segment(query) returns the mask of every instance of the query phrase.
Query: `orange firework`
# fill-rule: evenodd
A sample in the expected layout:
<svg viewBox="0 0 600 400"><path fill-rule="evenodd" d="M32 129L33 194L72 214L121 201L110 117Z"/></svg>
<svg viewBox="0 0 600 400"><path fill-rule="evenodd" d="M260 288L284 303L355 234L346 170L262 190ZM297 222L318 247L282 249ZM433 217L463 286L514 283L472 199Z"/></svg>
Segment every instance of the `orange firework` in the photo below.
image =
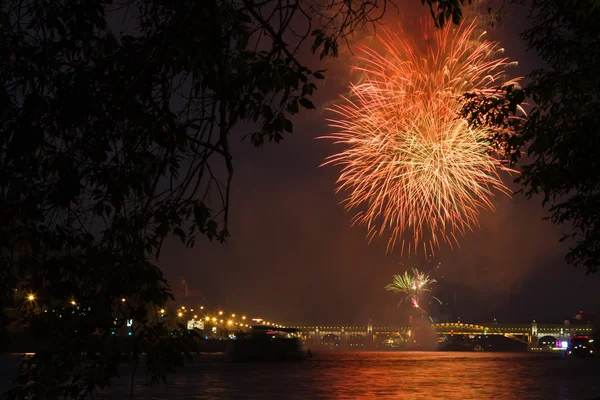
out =
<svg viewBox="0 0 600 400"><path fill-rule="evenodd" d="M498 55L502 52L497 43L483 40L484 34L476 34L476 22L464 23L457 28L448 24L444 29L435 29L432 23L422 22L422 44L389 31L379 38L383 51L363 47L362 66L356 67L361 73L361 81L350 86L350 95L328 110L337 114L337 118L328 120L337 132L325 137L345 146L344 150L328 158L325 163L343 166L338 181L338 189L348 193L345 203L347 209L356 211L352 223L367 226L369 239L389 232L388 251L401 242L402 251L415 251L421 246L424 251L433 251L441 242L458 243L457 236L477 223L480 209L493 209L491 198L496 191L509 195L510 191L503 183L498 173L503 167L492 153L489 130L472 128L458 114L460 107L459 96L474 90L492 93L498 85L516 84L516 80L502 81L504 70L510 63Z"/></svg>

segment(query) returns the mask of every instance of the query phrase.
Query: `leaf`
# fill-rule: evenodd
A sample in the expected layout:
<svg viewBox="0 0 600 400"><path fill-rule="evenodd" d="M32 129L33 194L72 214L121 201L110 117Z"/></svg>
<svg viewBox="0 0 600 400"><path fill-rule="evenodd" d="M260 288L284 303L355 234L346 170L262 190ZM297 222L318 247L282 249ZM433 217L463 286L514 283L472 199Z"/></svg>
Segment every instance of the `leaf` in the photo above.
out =
<svg viewBox="0 0 600 400"><path fill-rule="evenodd" d="M297 99L293 99L288 105L288 110L291 114L295 114L299 112L298 100Z"/></svg>
<svg viewBox="0 0 600 400"><path fill-rule="evenodd" d="M306 83L303 85L302 92L302 96L311 95L313 94L313 87L310 83Z"/></svg>
<svg viewBox="0 0 600 400"><path fill-rule="evenodd" d="M306 109L315 109L315 107L313 103L309 100L305 98L300 98L298 101L300 105Z"/></svg>
<svg viewBox="0 0 600 400"><path fill-rule="evenodd" d="M173 234L177 236L178 236L181 240L184 245L186 242L186 235L184 231L179 227L175 227L173 231Z"/></svg>
<svg viewBox="0 0 600 400"><path fill-rule="evenodd" d="M169 230L169 226L168 223L164 222L157 227L156 232L159 237L163 237L167 235Z"/></svg>
<svg viewBox="0 0 600 400"><path fill-rule="evenodd" d="M212 240L213 238L217 237L217 233L218 225L216 221L212 220L209 220L207 224L206 234L208 238Z"/></svg>
<svg viewBox="0 0 600 400"><path fill-rule="evenodd" d="M199 229L203 230L205 226L207 221L210 217L210 209L206 207L204 203L200 201L194 205L193 211L194 213L195 221Z"/></svg>
<svg viewBox="0 0 600 400"><path fill-rule="evenodd" d="M326 39L324 33L321 31L319 31L319 32L316 36L312 46L311 47L311 52L314 54L316 51Z"/></svg>
<svg viewBox="0 0 600 400"><path fill-rule="evenodd" d="M292 122L288 119L284 119L284 126L286 131L290 133L293 133L293 126Z"/></svg>

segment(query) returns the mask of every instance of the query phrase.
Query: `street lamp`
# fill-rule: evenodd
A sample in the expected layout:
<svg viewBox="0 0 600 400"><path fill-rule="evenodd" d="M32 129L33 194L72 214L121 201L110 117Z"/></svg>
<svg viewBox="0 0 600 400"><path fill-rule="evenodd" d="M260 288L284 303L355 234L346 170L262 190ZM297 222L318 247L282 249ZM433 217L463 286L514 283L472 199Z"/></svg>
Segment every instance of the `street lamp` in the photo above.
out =
<svg viewBox="0 0 600 400"><path fill-rule="evenodd" d="M166 313L165 312L165 309L161 309L160 312L162 314Z"/></svg>
<svg viewBox="0 0 600 400"><path fill-rule="evenodd" d="M219 311L218 315L219 313L219 315L223 315L223 311Z"/></svg>
<svg viewBox="0 0 600 400"><path fill-rule="evenodd" d="M28 301L34 301L36 298L34 294L32 293L27 296Z"/></svg>
<svg viewBox="0 0 600 400"><path fill-rule="evenodd" d="M242 316L242 320L246 320L246 316Z"/></svg>
<svg viewBox="0 0 600 400"><path fill-rule="evenodd" d="M178 314L178 317L182 317L183 315L182 311L181 313L180 311Z"/></svg>
<svg viewBox="0 0 600 400"><path fill-rule="evenodd" d="M125 298L121 298L121 300L123 303L127 300Z"/></svg>
<svg viewBox="0 0 600 400"><path fill-rule="evenodd" d="M76 306L76 304L77 304L75 300L72 300L70 303L71 305Z"/></svg>

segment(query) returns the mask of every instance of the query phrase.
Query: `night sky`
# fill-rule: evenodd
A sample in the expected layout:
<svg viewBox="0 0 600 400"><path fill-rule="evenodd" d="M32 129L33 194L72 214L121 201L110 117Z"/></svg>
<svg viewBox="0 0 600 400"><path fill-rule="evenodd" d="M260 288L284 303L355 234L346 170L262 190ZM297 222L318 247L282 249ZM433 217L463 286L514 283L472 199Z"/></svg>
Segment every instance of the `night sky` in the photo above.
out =
<svg viewBox="0 0 600 400"><path fill-rule="evenodd" d="M234 175L230 216L231 237L226 245L200 240L193 249L184 249L178 240L168 241L159 264L173 285L180 275L186 276L190 289L201 289L209 305L238 310L287 324L365 324L370 317L377 323L401 324L407 321L407 305L398 306L399 297L385 291L384 286L392 281L392 275L414 266L427 270L427 264L422 255L411 258L396 253L386 254L387 237L368 242L365 229L351 226L350 217L339 203L344 197L335 194L335 183L339 169L335 167L318 168L324 158L337 150L331 142L314 139L330 131L325 122L327 112L304 111L294 119L294 133L279 144L271 144L259 149L239 140L234 149ZM480 217L480 225L461 239L461 248L453 250L442 245L433 260L443 264L434 276L439 282L432 290L440 299L451 304L456 293L456 315L464 322L484 322L496 317L499 322L559 322L581 310L599 312L599 276L586 276L583 268L576 269L563 262L567 246L557 242L567 227L558 227L543 219L546 214L539 198L528 200L520 193L512 199L499 195L495 201L496 213L483 211ZM522 76L540 63L526 50L513 27L523 27L527 20L509 10L504 26L489 30L493 39L500 40L510 58L519 60L519 66L509 72ZM328 79L315 98L318 106L344 92L350 78L345 57L329 64ZM244 130L242 126L238 137L242 138Z"/></svg>

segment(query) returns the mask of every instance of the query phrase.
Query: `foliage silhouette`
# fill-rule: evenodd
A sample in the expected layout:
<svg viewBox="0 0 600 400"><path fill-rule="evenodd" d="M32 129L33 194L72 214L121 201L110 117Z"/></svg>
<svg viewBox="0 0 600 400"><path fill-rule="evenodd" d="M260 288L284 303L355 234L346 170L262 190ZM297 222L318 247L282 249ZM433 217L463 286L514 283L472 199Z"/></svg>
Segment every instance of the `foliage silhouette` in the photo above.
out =
<svg viewBox="0 0 600 400"><path fill-rule="evenodd" d="M234 169L229 145L236 127L256 146L279 141L294 129L290 118L302 109L315 109L310 99L325 71L311 69L297 56L305 41L320 58L337 55L340 42L360 25L377 23L392 1L226 0L30 1L10 0L0 3L0 291L0 329L4 350L11 350L9 328L24 329L36 342L36 355L26 361L7 398L83 398L99 389L107 388L125 359L136 364L143 353L152 383L160 381L193 350L193 340L180 329L173 330L156 312L172 297L167 282L156 264L164 238L177 235L186 246L193 246L198 235L224 242L228 236L229 192ZM448 20L460 21L462 0L423 0L440 26ZM121 345L111 333L134 319L132 340Z"/></svg>
<svg viewBox="0 0 600 400"><path fill-rule="evenodd" d="M600 92L600 78L598 74L600 37L596 22L600 16L600 2L593 0L574 1L552 0L537 0L529 5L531 26L521 34L529 49L534 50L546 65L528 74L529 83L524 87L511 87L499 88L497 95L489 97L478 93L465 93L462 113L475 125L486 125L498 130L493 139L510 164L520 162L522 174L515 180L521 184L527 197L543 194L543 205L547 205L550 213L549 219L556 224L568 223L572 228L561 240L572 238L574 243L566 254L566 261L575 266L584 266L588 273L598 272L600 261L600 162L600 104L597 97ZM528 116L518 115L518 106L528 101L532 104ZM520 0L511 3L529 4ZM505 134L507 126L512 133Z"/></svg>

